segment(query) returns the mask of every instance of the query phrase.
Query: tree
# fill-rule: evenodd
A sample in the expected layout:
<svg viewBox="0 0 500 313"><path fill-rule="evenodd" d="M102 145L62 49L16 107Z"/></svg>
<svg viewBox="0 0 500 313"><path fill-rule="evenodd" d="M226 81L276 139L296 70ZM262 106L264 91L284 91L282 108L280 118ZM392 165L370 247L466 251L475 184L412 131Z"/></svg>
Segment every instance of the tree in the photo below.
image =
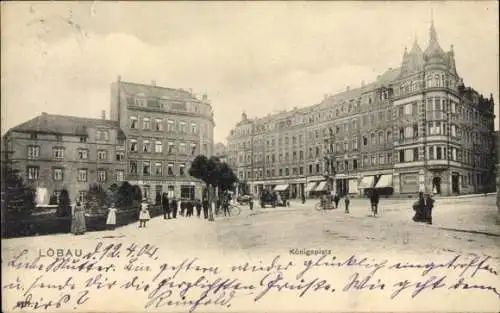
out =
<svg viewBox="0 0 500 313"><path fill-rule="evenodd" d="M131 186L129 182L126 181L122 183L122 184L117 190L114 198L115 204L117 208L126 209L133 207L135 199L134 198L134 189L132 185Z"/></svg>
<svg viewBox="0 0 500 313"><path fill-rule="evenodd" d="M203 181L206 186L204 193L208 195L208 200L210 204L210 209L209 220L214 221L212 206L215 201L215 187L219 187L219 191L230 189L237 180L231 169L227 164L220 162L220 159L214 156L208 158L203 155L198 155L193 161L189 170L189 175L190 175Z"/></svg>

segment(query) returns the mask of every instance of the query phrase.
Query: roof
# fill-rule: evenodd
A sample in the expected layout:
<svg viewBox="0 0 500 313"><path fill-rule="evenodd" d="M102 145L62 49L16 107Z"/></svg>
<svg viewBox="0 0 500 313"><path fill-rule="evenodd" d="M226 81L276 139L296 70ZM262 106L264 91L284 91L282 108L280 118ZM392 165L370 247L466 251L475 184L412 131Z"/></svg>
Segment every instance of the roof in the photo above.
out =
<svg viewBox="0 0 500 313"><path fill-rule="evenodd" d="M141 94L147 97L171 99L194 100L199 100L191 92L181 89L177 89L143 84L128 82L120 81L120 86L123 91L128 94L136 95Z"/></svg>
<svg viewBox="0 0 500 313"><path fill-rule="evenodd" d="M98 128L100 127L113 128L118 130L118 138L122 140L126 138L117 121L101 119L79 117L63 115L57 115L42 113L42 114L34 118L12 128L10 131L19 132L30 132L65 135L86 136L88 128Z"/></svg>

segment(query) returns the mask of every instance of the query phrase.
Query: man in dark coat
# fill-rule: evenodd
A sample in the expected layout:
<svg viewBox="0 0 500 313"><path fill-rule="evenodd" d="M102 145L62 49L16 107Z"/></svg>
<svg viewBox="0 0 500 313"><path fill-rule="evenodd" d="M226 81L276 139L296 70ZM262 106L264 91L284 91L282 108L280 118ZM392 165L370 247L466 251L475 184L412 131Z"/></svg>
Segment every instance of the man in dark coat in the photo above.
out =
<svg viewBox="0 0 500 313"><path fill-rule="evenodd" d="M425 194L424 197L424 212L425 222L428 224L432 224L432 211L434 204L434 199L431 198L429 194Z"/></svg>
<svg viewBox="0 0 500 313"><path fill-rule="evenodd" d="M170 219L170 205L168 197L169 196L165 193L163 193L162 198L162 202L161 200L163 211L164 220L165 219Z"/></svg>
<svg viewBox="0 0 500 313"><path fill-rule="evenodd" d="M203 210L204 218L207 219L208 219L209 207L209 202L207 198L206 197L203 201L202 206L203 206Z"/></svg>
<svg viewBox="0 0 500 313"><path fill-rule="evenodd" d="M371 192L370 199L371 207L373 214L373 216L376 216L378 213L379 195L377 191L376 190L372 190Z"/></svg>
<svg viewBox="0 0 500 313"><path fill-rule="evenodd" d="M201 217L202 204L200 200L198 198L196 201L196 209L197 217Z"/></svg>
<svg viewBox="0 0 500 313"><path fill-rule="evenodd" d="M193 215L193 211L194 205L192 200L188 200L186 204L186 211L187 211L186 213L187 217L191 217Z"/></svg>
<svg viewBox="0 0 500 313"><path fill-rule="evenodd" d="M338 194L335 194L333 198L333 200L335 204L335 209L339 208L338 207L338 203L339 205L340 198Z"/></svg>
<svg viewBox="0 0 500 313"><path fill-rule="evenodd" d="M172 218L173 216L174 220L177 216L178 207L178 203L176 199L174 198L171 203Z"/></svg>

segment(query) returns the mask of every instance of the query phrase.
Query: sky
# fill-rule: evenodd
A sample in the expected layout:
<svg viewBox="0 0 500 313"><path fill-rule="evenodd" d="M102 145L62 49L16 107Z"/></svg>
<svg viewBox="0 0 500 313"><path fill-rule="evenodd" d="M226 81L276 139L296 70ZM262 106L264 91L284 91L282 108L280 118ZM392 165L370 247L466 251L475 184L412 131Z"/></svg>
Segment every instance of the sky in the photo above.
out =
<svg viewBox="0 0 500 313"><path fill-rule="evenodd" d="M198 94L207 93L213 107L216 126L213 134L216 142L225 141L231 129L240 119L242 111L252 118L283 110L318 104L325 94L332 94L370 82L389 68L400 67L405 45L410 50L415 39L424 50L428 44L430 23L433 16L440 46L447 52L453 43L458 72L465 84L488 96L492 93L496 104L495 112L499 117L499 37L498 5L497 1L373 2L79 2L1 2L1 9L1 128L2 134L12 127L38 115L42 112L100 118L102 110L110 111L110 85L121 74L122 80L148 84L154 80L159 86L188 89ZM498 130L498 116L495 125Z"/></svg>

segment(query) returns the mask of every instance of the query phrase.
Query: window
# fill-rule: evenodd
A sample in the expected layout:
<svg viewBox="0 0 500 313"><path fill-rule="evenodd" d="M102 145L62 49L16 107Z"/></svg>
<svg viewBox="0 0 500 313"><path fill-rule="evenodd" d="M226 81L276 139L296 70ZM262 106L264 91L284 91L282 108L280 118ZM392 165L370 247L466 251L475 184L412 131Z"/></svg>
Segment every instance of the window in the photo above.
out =
<svg viewBox="0 0 500 313"><path fill-rule="evenodd" d="M438 160L442 160L443 158L442 148L440 147L436 147L436 159Z"/></svg>
<svg viewBox="0 0 500 313"><path fill-rule="evenodd" d="M155 162L155 175L158 176L162 176L163 173L162 168L162 163L160 162Z"/></svg>
<svg viewBox="0 0 500 313"><path fill-rule="evenodd" d="M29 146L28 149L28 158L31 159L35 159L39 157L40 155L40 147L38 146Z"/></svg>
<svg viewBox="0 0 500 313"><path fill-rule="evenodd" d="M138 127L138 121L137 117L133 116L131 116L129 120L130 122L130 128L133 129L137 129Z"/></svg>
<svg viewBox="0 0 500 313"><path fill-rule="evenodd" d="M388 153L387 156L387 162L388 164L392 164L392 153Z"/></svg>
<svg viewBox="0 0 500 313"><path fill-rule="evenodd" d="M124 152L116 152L116 161L123 161L125 157L125 156Z"/></svg>
<svg viewBox="0 0 500 313"><path fill-rule="evenodd" d="M36 133L30 133L30 138L31 140L35 140L39 138L38 137Z"/></svg>
<svg viewBox="0 0 500 313"><path fill-rule="evenodd" d="M180 122L179 126L180 128L180 132L182 133L186 133L186 123L184 122Z"/></svg>
<svg viewBox="0 0 500 313"><path fill-rule="evenodd" d="M151 172L150 169L150 162L148 161L143 161L143 170L142 172L144 176L149 176Z"/></svg>
<svg viewBox="0 0 500 313"><path fill-rule="evenodd" d="M135 175L136 173L137 175L137 161L133 160L132 159L129 163L129 171L130 173Z"/></svg>
<svg viewBox="0 0 500 313"><path fill-rule="evenodd" d="M88 170L86 169L79 169L78 172L77 177L77 181L80 182L87 182L88 178Z"/></svg>
<svg viewBox="0 0 500 313"><path fill-rule="evenodd" d="M173 164L168 164L167 169L167 175L169 176L173 176L174 174L173 168Z"/></svg>
<svg viewBox="0 0 500 313"><path fill-rule="evenodd" d="M56 147L57 148L53 148L52 152L53 152L52 154L55 159L63 159L64 157L64 148Z"/></svg>
<svg viewBox="0 0 500 313"><path fill-rule="evenodd" d="M363 137L363 145L366 146L368 141L366 137L364 135Z"/></svg>
<svg viewBox="0 0 500 313"><path fill-rule="evenodd" d="M78 149L77 153L80 160L84 160L88 159L88 150L86 149Z"/></svg>
<svg viewBox="0 0 500 313"><path fill-rule="evenodd" d="M358 149L358 137L354 137L352 141L352 143L353 151L357 151Z"/></svg>
<svg viewBox="0 0 500 313"><path fill-rule="evenodd" d="M115 173L115 179L117 182L121 182L124 181L124 171L122 170L116 170Z"/></svg>
<svg viewBox="0 0 500 313"><path fill-rule="evenodd" d="M183 164L181 164L179 168L179 172L180 176L184 176L185 174L185 165Z"/></svg>
<svg viewBox="0 0 500 313"><path fill-rule="evenodd" d="M87 195L87 192L85 191L79 191L78 198L79 201L83 203L83 201L84 203Z"/></svg>
<svg viewBox="0 0 500 313"><path fill-rule="evenodd" d="M355 171L358 167L358 162L355 158L353 161L353 168Z"/></svg>
<svg viewBox="0 0 500 313"><path fill-rule="evenodd" d="M175 130L175 124L173 120L168 120L167 123L167 131L170 132L174 132Z"/></svg>
<svg viewBox="0 0 500 313"><path fill-rule="evenodd" d="M162 142L160 141L155 141L155 152L158 153L162 153L163 149Z"/></svg>
<svg viewBox="0 0 500 313"><path fill-rule="evenodd" d="M87 141L87 137L83 136L82 135L79 139L81 143L86 143Z"/></svg>
<svg viewBox="0 0 500 313"><path fill-rule="evenodd" d="M56 135L56 141L62 141L63 139L64 138L60 135Z"/></svg>
<svg viewBox="0 0 500 313"><path fill-rule="evenodd" d="M163 131L163 120L159 118L156 118L155 121L154 127L156 131Z"/></svg>
<svg viewBox="0 0 500 313"><path fill-rule="evenodd" d="M319 173L320 171L320 164L316 164L316 173Z"/></svg>
<svg viewBox="0 0 500 313"><path fill-rule="evenodd" d="M108 141L109 139L109 132L105 130L97 130L96 133L96 139L99 141Z"/></svg>
<svg viewBox="0 0 500 313"><path fill-rule="evenodd" d="M371 143L372 145L376 145L376 137L374 133L372 133L371 136Z"/></svg>
<svg viewBox="0 0 500 313"><path fill-rule="evenodd" d="M186 144L184 143L180 143L179 148L179 152L182 153L186 153Z"/></svg>
<svg viewBox="0 0 500 313"><path fill-rule="evenodd" d="M379 144L383 144L384 142L384 134L383 132L379 132L378 139Z"/></svg>
<svg viewBox="0 0 500 313"><path fill-rule="evenodd" d="M150 118L146 117L144 117L143 120L143 129L151 129L151 122Z"/></svg>
<svg viewBox="0 0 500 313"><path fill-rule="evenodd" d="M27 176L28 180L38 180L39 176L39 169L38 167L30 166L28 167L27 168Z"/></svg>
<svg viewBox="0 0 500 313"><path fill-rule="evenodd" d="M404 105L404 114L407 115L411 115L412 113L412 104L410 103L408 103Z"/></svg>
<svg viewBox="0 0 500 313"><path fill-rule="evenodd" d="M150 152L150 144L149 140L144 140L143 143L143 152L147 153Z"/></svg>
<svg viewBox="0 0 500 313"><path fill-rule="evenodd" d="M195 123L191 123L191 132L194 134L198 133L197 132L197 125Z"/></svg>
<svg viewBox="0 0 500 313"><path fill-rule="evenodd" d="M416 161L419 159L419 153L418 148L413 148L413 160Z"/></svg>
<svg viewBox="0 0 500 313"><path fill-rule="evenodd" d="M106 160L108 159L108 155L107 151L103 150L99 150L97 154L98 158L98 160Z"/></svg>
<svg viewBox="0 0 500 313"><path fill-rule="evenodd" d="M364 156L363 159L363 165L366 167L370 165L369 159L368 156Z"/></svg>
<svg viewBox="0 0 500 313"><path fill-rule="evenodd" d="M97 181L100 182L106 182L106 171L104 170L98 170L97 173Z"/></svg>
<svg viewBox="0 0 500 313"><path fill-rule="evenodd" d="M379 155L379 164L381 165L385 164L385 159L384 155Z"/></svg>
<svg viewBox="0 0 500 313"><path fill-rule="evenodd" d="M405 155L404 150L400 150L399 153L399 161L400 163L405 162Z"/></svg>
<svg viewBox="0 0 500 313"><path fill-rule="evenodd" d="M451 125L451 136L456 137L457 134L456 127L455 125Z"/></svg>
<svg viewBox="0 0 500 313"><path fill-rule="evenodd" d="M169 142L168 145L168 153L171 154L173 153L174 145L174 143L173 142Z"/></svg>
<svg viewBox="0 0 500 313"><path fill-rule="evenodd" d="M377 163L377 157L374 155L372 155L371 158L371 163L372 165L376 165Z"/></svg>
<svg viewBox="0 0 500 313"><path fill-rule="evenodd" d="M129 144L130 144L129 148L130 146L130 151L133 152L137 152L138 150L137 140L133 139L130 139Z"/></svg>

